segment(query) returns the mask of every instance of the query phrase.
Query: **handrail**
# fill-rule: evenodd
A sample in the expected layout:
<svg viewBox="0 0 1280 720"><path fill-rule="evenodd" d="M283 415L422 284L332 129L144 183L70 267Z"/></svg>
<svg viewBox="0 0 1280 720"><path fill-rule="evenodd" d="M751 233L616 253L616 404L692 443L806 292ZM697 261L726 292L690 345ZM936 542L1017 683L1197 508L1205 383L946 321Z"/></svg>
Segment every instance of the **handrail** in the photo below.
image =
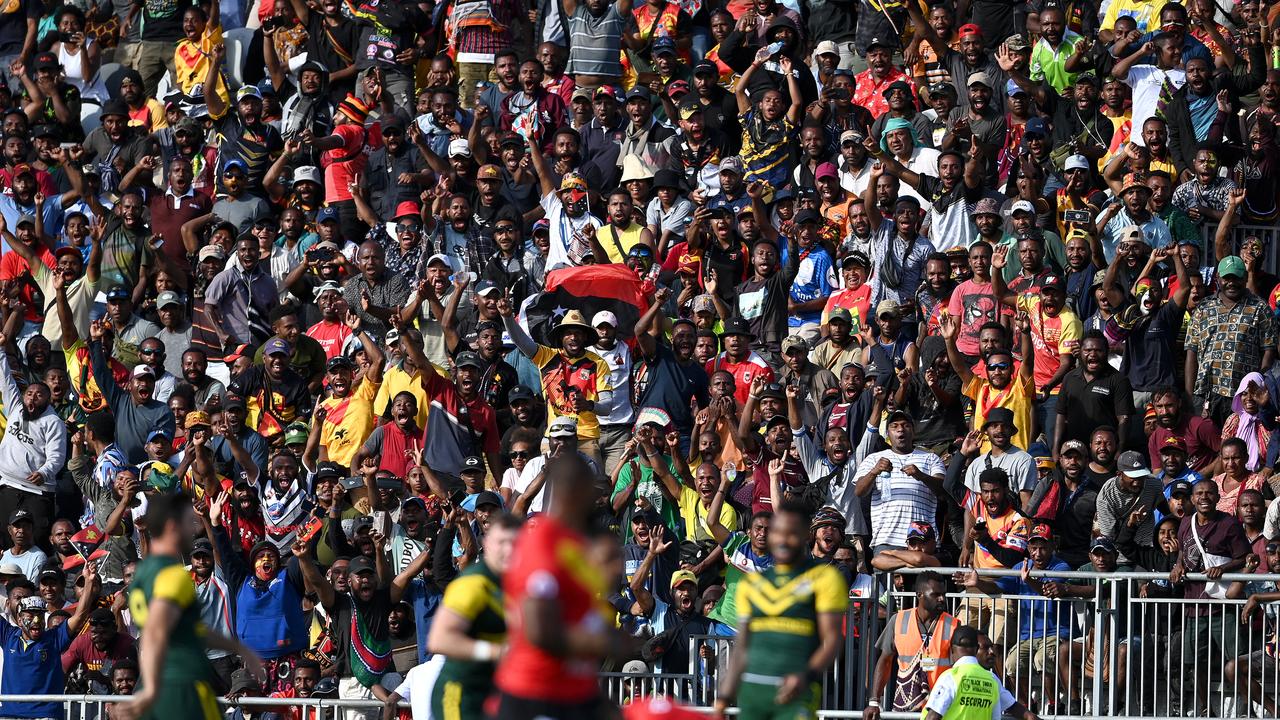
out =
<svg viewBox="0 0 1280 720"><path fill-rule="evenodd" d="M1061 571L1032 569L1028 575L1035 577L1045 577L1094 580L1103 579L1169 580L1169 573L1145 571L1121 571L1102 573L1090 571L1068 570ZM948 578L955 573L963 573L976 572L979 577L1017 577L1022 575L1022 570L1001 568L993 569L978 569L957 567L947 568L923 568L903 567L876 575L894 574L915 575L933 572ZM1234 573L1225 573L1217 578L1209 578L1202 573L1187 573L1183 581L1198 582L1271 581L1280 582L1280 573L1258 574Z"/></svg>

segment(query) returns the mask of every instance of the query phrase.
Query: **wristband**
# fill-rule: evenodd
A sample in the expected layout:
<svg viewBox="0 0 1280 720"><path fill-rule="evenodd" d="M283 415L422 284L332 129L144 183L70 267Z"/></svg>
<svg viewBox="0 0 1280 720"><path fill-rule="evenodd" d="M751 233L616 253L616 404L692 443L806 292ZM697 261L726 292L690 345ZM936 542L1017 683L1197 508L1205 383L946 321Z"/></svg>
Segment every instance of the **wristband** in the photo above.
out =
<svg viewBox="0 0 1280 720"><path fill-rule="evenodd" d="M877 699L872 699L867 701L867 707L871 707L880 708L880 701Z"/></svg>
<svg viewBox="0 0 1280 720"><path fill-rule="evenodd" d="M495 644L488 641L478 640L473 643L472 659L478 662L485 662L493 660L497 654Z"/></svg>

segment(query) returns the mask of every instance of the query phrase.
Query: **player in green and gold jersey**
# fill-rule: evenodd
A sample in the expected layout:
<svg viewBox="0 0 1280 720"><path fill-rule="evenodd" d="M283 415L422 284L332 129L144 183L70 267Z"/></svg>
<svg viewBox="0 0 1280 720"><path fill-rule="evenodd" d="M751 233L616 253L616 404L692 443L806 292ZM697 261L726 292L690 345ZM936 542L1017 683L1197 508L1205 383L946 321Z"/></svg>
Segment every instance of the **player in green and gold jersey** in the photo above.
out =
<svg viewBox="0 0 1280 720"><path fill-rule="evenodd" d="M738 718L749 720L801 720L815 717L821 696L820 679L834 659L841 645L841 622L848 603L848 587L836 567L811 560L806 551L809 523L805 510L785 502L776 510L769 527L768 542L775 565L763 572L745 574L737 587L738 634L727 674L723 677L715 707L717 718L737 699Z"/></svg>
<svg viewBox="0 0 1280 720"><path fill-rule="evenodd" d="M483 703L493 688L493 674L505 643L506 628L503 609L502 576L507 570L513 547L521 525L518 519L505 514L491 520L483 541L483 555L446 586L441 607L435 615L428 640L428 651L447 657L433 688L431 701L432 717L442 720L461 720L484 717Z"/></svg>
<svg viewBox="0 0 1280 720"><path fill-rule="evenodd" d="M137 567L127 594L131 617L141 628L139 688L132 701L117 708L119 720L220 720L221 714L211 682L213 674L205 652L207 648L225 649L240 656L249 670L261 680L264 675L261 661L254 652L235 639L227 638L209 630L201 621L194 583L182 557L190 552L195 523L190 500L182 495L156 495L149 500L145 518L150 534L150 553Z"/></svg>

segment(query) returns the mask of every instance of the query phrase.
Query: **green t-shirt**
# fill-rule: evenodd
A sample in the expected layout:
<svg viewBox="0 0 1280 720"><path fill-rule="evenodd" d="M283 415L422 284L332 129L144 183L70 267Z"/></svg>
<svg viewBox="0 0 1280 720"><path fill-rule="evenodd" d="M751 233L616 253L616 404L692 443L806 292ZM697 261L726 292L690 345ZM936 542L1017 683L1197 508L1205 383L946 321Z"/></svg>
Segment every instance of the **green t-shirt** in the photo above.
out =
<svg viewBox="0 0 1280 720"><path fill-rule="evenodd" d="M652 468L637 462L633 465L627 462L620 472L610 498L615 498L631 483L633 475L633 467L639 469L640 475L632 500L632 508L636 498L645 498L649 503L661 516L664 524L671 532L679 536L679 512L676 502L667 497L661 479L657 477ZM665 461L669 474L676 475L674 460L666 454L661 457ZM630 522L625 522L623 526L624 532L623 543L632 543Z"/></svg>
<svg viewBox="0 0 1280 720"><path fill-rule="evenodd" d="M165 684L183 684L213 679L206 653L205 637L209 631L201 619L195 585L189 572L179 560L173 557L152 555L138 564L129 592L129 606L131 617L140 628L144 628L147 622L151 601L157 598L165 599L175 604L182 611L167 639L168 649L161 678Z"/></svg>
<svg viewBox="0 0 1280 720"><path fill-rule="evenodd" d="M770 555L759 555L752 549L749 536L744 532L738 531L731 534L723 545L723 549L726 563L725 578L725 593L708 617L735 628L738 624L737 599L737 585L746 573L757 573L773 566L773 561Z"/></svg>

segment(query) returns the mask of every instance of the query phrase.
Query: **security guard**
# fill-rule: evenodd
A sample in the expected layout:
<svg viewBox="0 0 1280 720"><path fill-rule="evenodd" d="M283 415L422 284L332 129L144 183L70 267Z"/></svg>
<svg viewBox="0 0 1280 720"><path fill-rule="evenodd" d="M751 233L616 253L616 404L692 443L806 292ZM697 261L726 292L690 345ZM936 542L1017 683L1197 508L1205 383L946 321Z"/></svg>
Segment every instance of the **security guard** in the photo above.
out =
<svg viewBox="0 0 1280 720"><path fill-rule="evenodd" d="M1021 705L1003 685L994 673L979 662L979 631L969 626L961 626L955 632L951 640L952 667L939 677L929 696L922 714L922 720L996 720L1007 714L1027 720L1039 720L1037 715Z"/></svg>

